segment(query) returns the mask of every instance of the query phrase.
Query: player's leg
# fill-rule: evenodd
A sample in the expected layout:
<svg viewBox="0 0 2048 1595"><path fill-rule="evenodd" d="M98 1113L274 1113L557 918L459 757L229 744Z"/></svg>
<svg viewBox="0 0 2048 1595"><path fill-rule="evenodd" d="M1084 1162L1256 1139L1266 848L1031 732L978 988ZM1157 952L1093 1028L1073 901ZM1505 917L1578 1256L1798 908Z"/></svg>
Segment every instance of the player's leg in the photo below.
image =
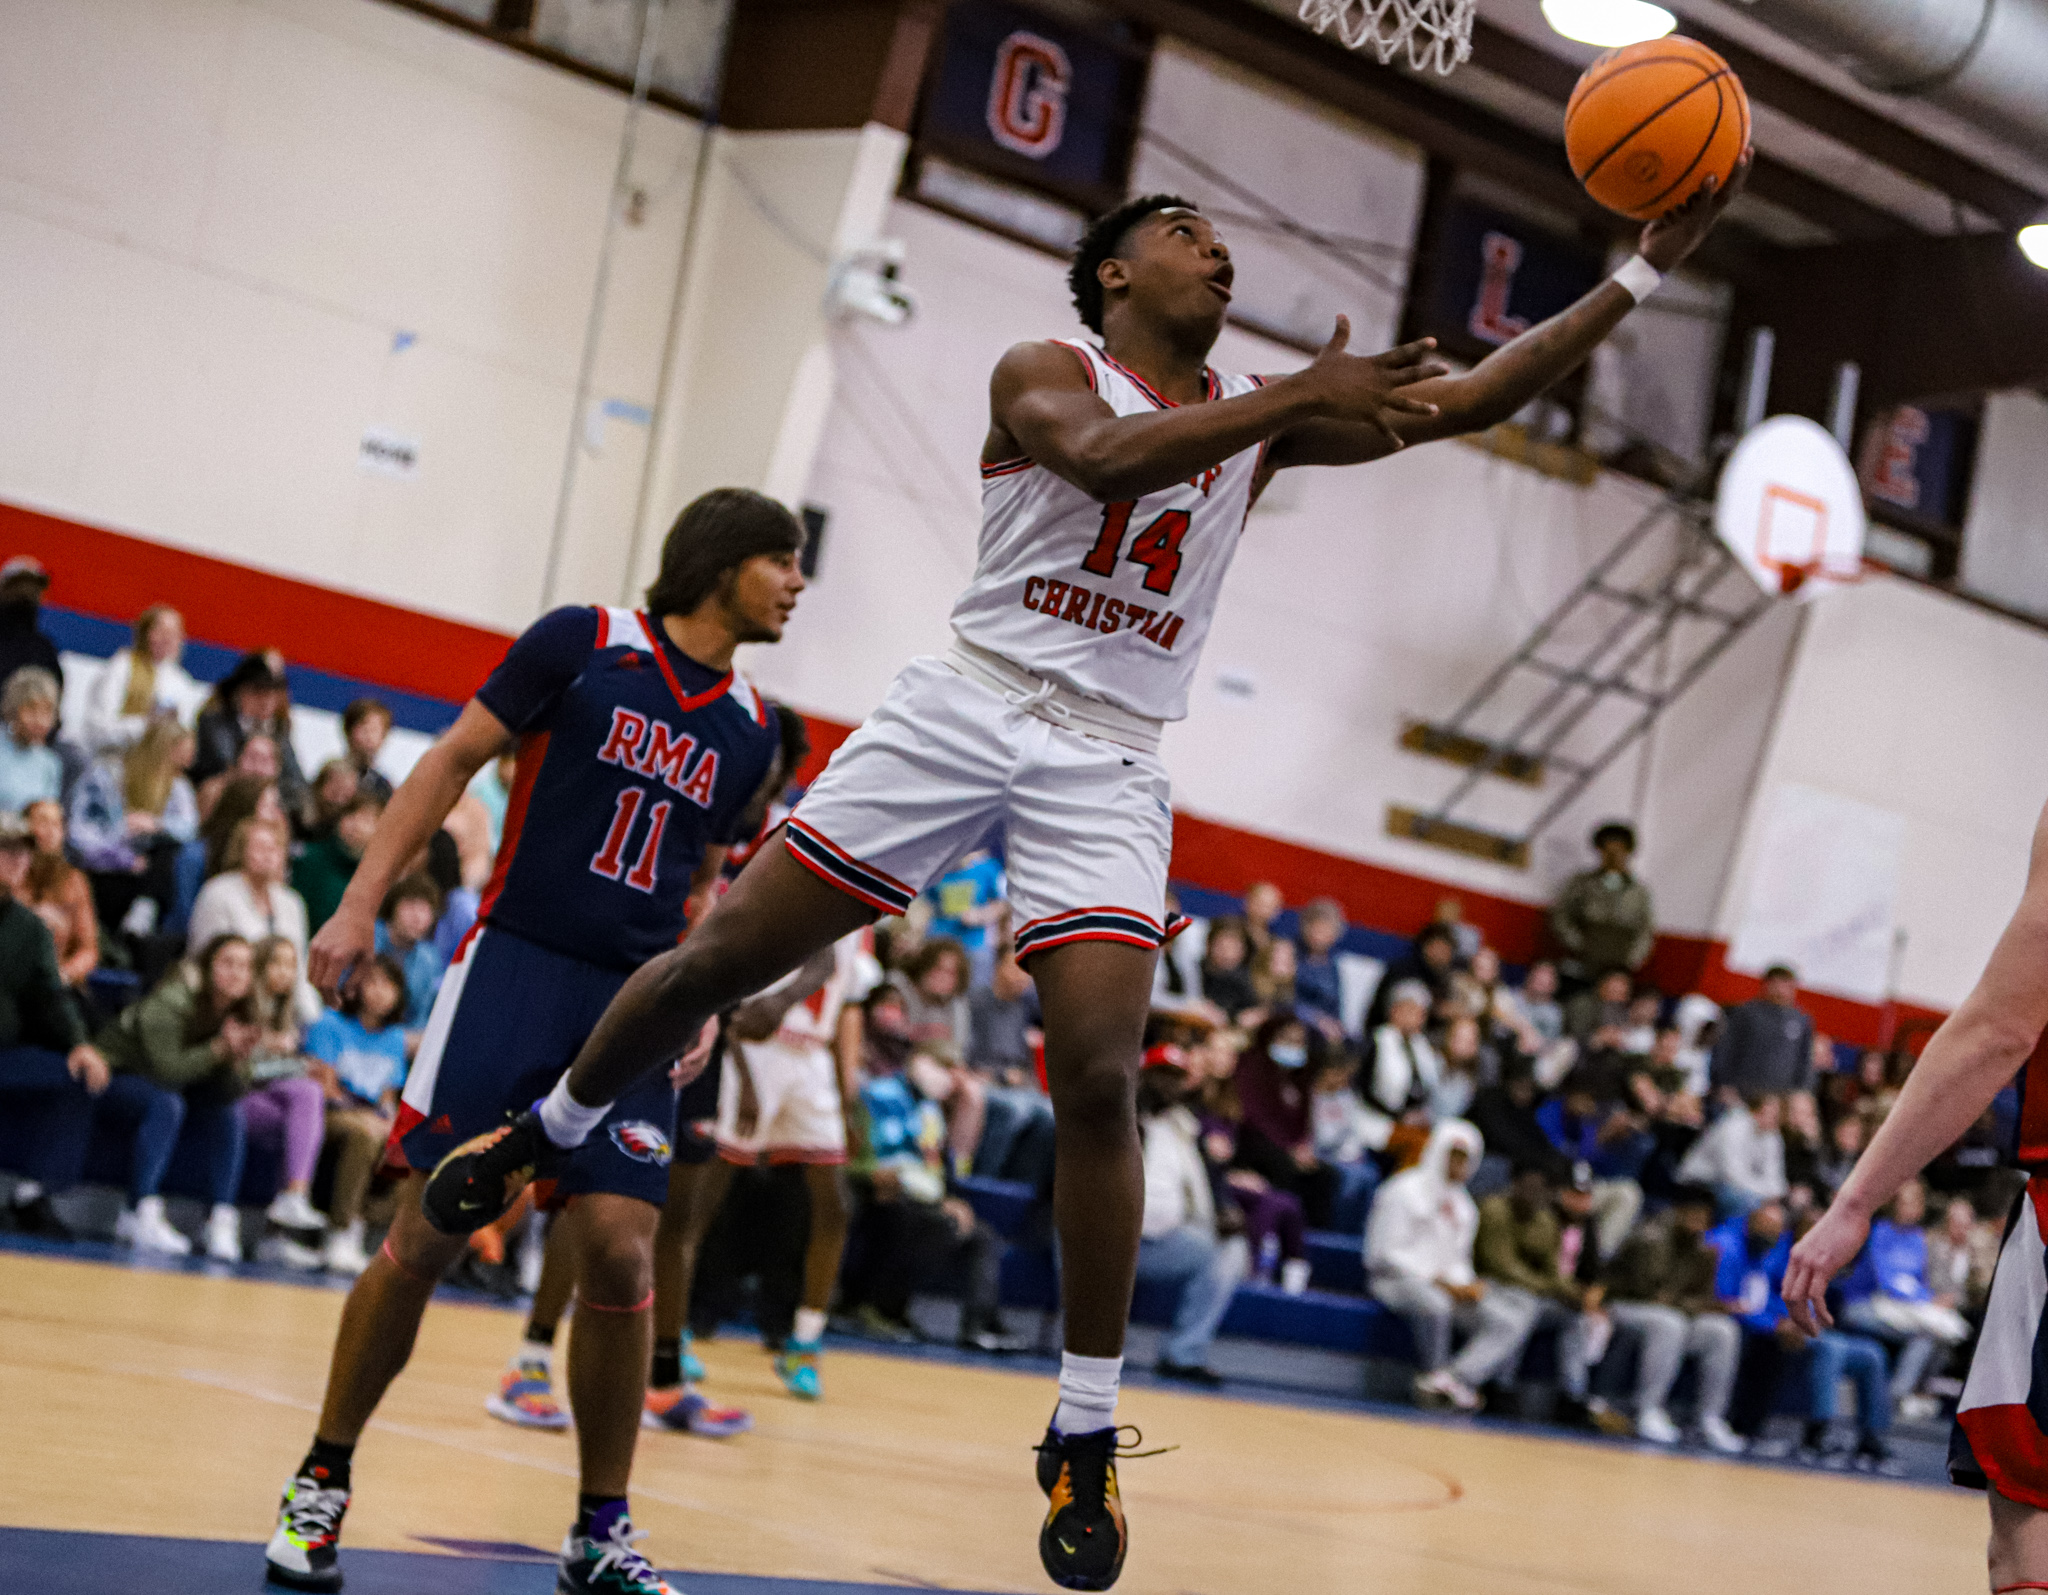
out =
<svg viewBox="0 0 2048 1595"><path fill-rule="evenodd" d="M338 1553L339 1529L350 1498L352 1457L358 1439L389 1386L408 1362L426 1306L441 1276L463 1253L465 1241L439 1233L424 1221L418 1200L423 1181L414 1175L400 1189L397 1215L384 1245L350 1289L333 1350L325 1398L311 1449L284 1493L277 1527L265 1555L271 1580L297 1590L333 1590L341 1587Z"/></svg>
<svg viewBox="0 0 2048 1595"><path fill-rule="evenodd" d="M576 1429L580 1475L578 1517L562 1552L557 1589L567 1595L588 1590L652 1595L667 1589L631 1548L627 1493L641 1418L653 1338L653 1242L660 1209L651 1202L611 1192L593 1191L575 1195L564 1218L576 1264L578 1305L571 1324L567 1383Z"/></svg>
<svg viewBox="0 0 2048 1595"><path fill-rule="evenodd" d="M668 1194L654 1238L654 1347L642 1425L671 1429L719 1439L747 1432L754 1422L745 1410L712 1404L695 1386L705 1374L690 1347L688 1319L698 1254L730 1186L731 1168L705 1144L703 1161L685 1162L680 1133L677 1157L670 1170Z"/></svg>
<svg viewBox="0 0 2048 1595"><path fill-rule="evenodd" d="M1989 1584L1994 1592L2048 1589L2048 1512L2006 1497L1993 1486L1989 1494L1991 1528L1988 1549Z"/></svg>
<svg viewBox="0 0 2048 1595"><path fill-rule="evenodd" d="M567 1429L570 1417L559 1405L553 1393L553 1350L561 1318L567 1310L575 1289L575 1260L568 1223L558 1214L550 1223L544 1247L542 1267L517 1351L501 1377L498 1390L487 1401L487 1410L499 1419L519 1426L553 1430Z"/></svg>
<svg viewBox="0 0 2048 1595"><path fill-rule="evenodd" d="M809 1222L804 1256L801 1294L790 1339L776 1361L777 1372L792 1393L804 1399L818 1399L822 1392L818 1369L822 1338L846 1242L850 1220L850 1200L842 1167L835 1163L811 1163L804 1166L804 1181L809 1201Z"/></svg>

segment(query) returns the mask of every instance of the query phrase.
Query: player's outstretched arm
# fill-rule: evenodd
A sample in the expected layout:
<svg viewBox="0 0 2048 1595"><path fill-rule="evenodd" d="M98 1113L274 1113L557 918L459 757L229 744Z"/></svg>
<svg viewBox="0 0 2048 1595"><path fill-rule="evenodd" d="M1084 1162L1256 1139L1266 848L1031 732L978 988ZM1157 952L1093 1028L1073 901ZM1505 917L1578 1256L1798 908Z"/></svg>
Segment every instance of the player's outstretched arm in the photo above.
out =
<svg viewBox="0 0 2048 1595"><path fill-rule="evenodd" d="M1966 1132L2025 1062L2048 1025L2048 810L2044 810L2035 832L2025 892L1975 988L1929 1041L1892 1110L1824 1216L1793 1251L1782 1291L1795 1322L1810 1334L1832 1322L1823 1301L1829 1281L1861 1251L1874 1213L1912 1176Z"/></svg>
<svg viewBox="0 0 2048 1595"><path fill-rule="evenodd" d="M1411 397L1416 385L1447 371L1426 339L1369 358L1348 355L1349 324L1340 316L1335 336L1310 367L1245 395L1120 418L1094 391L1075 352L1050 342L1017 345L999 362L991 382L992 447L999 457L1020 452L1103 503L1136 498L1187 480L1302 423L1326 416L1377 429L1391 447L1397 446L1393 417L1426 415L1431 406Z"/></svg>
<svg viewBox="0 0 2048 1595"><path fill-rule="evenodd" d="M1408 412L1392 418L1398 444L1375 428L1321 418L1297 427L1275 441L1268 466L1361 464L1385 456L1397 446L1458 436L1484 430L1511 417L1533 398L1580 366L1638 303L1630 290L1610 279L1557 315L1539 323L1479 362L1470 372L1417 383L1403 395L1433 404L1435 413ZM1750 159L1746 153L1724 190L1709 180L1690 200L1642 230L1639 253L1662 274L1676 269L1699 245L1745 184Z"/></svg>
<svg viewBox="0 0 2048 1595"><path fill-rule="evenodd" d="M455 724L423 755L393 795L336 912L313 938L308 951L308 979L331 1000L350 969L374 953L376 915L383 899L409 862L429 843L484 764L499 756L512 741L507 727L474 698L464 708Z"/></svg>

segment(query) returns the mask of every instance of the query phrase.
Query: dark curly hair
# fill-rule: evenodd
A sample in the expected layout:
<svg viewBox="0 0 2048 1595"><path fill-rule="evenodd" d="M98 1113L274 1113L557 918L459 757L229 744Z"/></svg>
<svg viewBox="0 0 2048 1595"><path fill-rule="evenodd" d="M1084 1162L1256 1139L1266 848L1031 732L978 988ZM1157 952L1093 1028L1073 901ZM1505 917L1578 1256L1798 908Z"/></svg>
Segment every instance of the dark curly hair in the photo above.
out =
<svg viewBox="0 0 2048 1595"><path fill-rule="evenodd" d="M1177 195L1160 193L1137 198L1095 220L1085 232L1073 256L1068 279L1075 306L1084 325L1099 335L1103 332L1104 294L1098 273L1102 262L1116 256L1133 230L1143 220L1160 211L1176 208L1199 210L1193 202Z"/></svg>

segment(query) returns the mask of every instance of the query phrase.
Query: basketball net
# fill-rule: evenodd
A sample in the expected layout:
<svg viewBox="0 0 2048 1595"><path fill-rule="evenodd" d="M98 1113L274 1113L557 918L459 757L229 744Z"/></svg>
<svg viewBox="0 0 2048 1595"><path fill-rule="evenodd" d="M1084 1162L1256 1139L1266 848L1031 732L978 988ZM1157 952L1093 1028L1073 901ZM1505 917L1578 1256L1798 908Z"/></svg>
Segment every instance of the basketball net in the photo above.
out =
<svg viewBox="0 0 2048 1595"><path fill-rule="evenodd" d="M1429 68L1445 76L1471 55L1470 40L1477 0L1301 0L1299 20L1320 35L1333 27L1344 47L1354 50L1370 47L1384 65L1405 51L1408 66L1419 72Z"/></svg>

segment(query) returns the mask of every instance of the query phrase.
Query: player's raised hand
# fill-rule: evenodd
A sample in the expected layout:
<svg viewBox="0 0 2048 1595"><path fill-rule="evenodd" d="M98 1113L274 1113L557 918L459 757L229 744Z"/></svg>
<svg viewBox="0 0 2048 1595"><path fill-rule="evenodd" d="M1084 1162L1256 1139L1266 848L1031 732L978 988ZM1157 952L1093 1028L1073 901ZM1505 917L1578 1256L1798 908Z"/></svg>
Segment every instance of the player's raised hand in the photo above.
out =
<svg viewBox="0 0 2048 1595"><path fill-rule="evenodd" d="M1394 449L1404 446L1393 420L1400 415L1435 416L1437 406L1402 391L1413 384L1448 374L1449 367L1434 355L1435 339L1424 338L1367 358L1347 353L1351 327L1347 317L1339 315L1333 336L1302 375L1311 383L1326 418L1364 424L1383 434Z"/></svg>
<svg viewBox="0 0 2048 1595"><path fill-rule="evenodd" d="M1683 262L1696 248L1745 187L1753 162L1753 150L1744 150L1724 186L1711 176L1682 204L1644 227L1638 246L1644 260L1661 272L1669 272Z"/></svg>
<svg viewBox="0 0 2048 1595"><path fill-rule="evenodd" d="M372 915L359 909L355 910L345 901L310 940L307 961L307 978L331 1005L337 1002L343 984L354 969L375 955L375 921Z"/></svg>
<svg viewBox="0 0 2048 1595"><path fill-rule="evenodd" d="M1861 1252L1869 1234L1869 1219L1838 1200L1819 1220L1803 1239L1793 1248L1781 1291L1793 1322L1807 1335L1817 1335L1834 1324L1824 1301L1829 1282Z"/></svg>

